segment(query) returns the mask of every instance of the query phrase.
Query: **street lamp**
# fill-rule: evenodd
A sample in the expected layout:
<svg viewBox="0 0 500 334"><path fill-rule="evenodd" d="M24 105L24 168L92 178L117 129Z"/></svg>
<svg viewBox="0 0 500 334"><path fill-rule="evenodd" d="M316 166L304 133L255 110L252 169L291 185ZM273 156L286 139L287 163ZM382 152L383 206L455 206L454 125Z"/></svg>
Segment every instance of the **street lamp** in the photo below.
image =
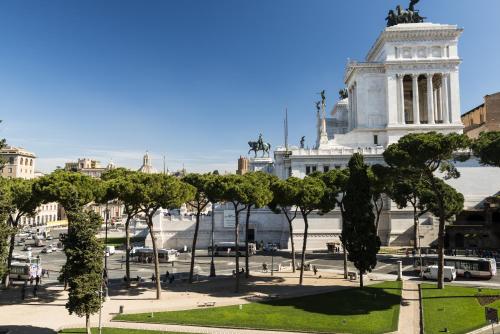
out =
<svg viewBox="0 0 500 334"><path fill-rule="evenodd" d="M212 202L211 222L211 256L210 273L210 277L215 277L216 275L215 271L214 256L214 235L215 215L215 202Z"/></svg>

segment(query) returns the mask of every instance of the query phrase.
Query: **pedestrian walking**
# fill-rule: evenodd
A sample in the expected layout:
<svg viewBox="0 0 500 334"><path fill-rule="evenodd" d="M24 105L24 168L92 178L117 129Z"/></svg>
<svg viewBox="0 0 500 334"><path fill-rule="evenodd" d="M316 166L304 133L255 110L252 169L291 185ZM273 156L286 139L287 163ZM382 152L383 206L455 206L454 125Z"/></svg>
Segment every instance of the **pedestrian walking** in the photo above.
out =
<svg viewBox="0 0 500 334"><path fill-rule="evenodd" d="M152 282L155 283L156 282L156 278L154 272L151 277Z"/></svg>
<svg viewBox="0 0 500 334"><path fill-rule="evenodd" d="M30 286L34 285L33 284L33 282L34 280L32 276L30 278Z"/></svg>
<svg viewBox="0 0 500 334"><path fill-rule="evenodd" d="M313 268L314 275L316 276L318 271L316 265L314 265Z"/></svg>
<svg viewBox="0 0 500 334"><path fill-rule="evenodd" d="M40 276L37 275L35 280L36 286L38 286L40 282Z"/></svg>
<svg viewBox="0 0 500 334"><path fill-rule="evenodd" d="M36 297L37 297L37 293L38 287L36 284L33 289L33 296Z"/></svg>

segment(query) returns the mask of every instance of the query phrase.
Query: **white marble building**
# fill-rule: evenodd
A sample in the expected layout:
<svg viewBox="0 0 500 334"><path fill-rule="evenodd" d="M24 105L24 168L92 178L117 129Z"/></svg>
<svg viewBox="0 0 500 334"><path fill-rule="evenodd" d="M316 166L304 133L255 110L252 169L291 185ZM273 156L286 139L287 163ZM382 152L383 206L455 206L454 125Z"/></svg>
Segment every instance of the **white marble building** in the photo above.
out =
<svg viewBox="0 0 500 334"><path fill-rule="evenodd" d="M408 133L435 131L443 133L462 133L463 127L460 117L459 67L461 60L458 53L458 43L462 30L456 26L428 23L398 24L385 28L369 51L364 62L351 61L347 64L344 79L348 92L348 98L338 101L327 118L325 105L318 113L316 147L312 149L293 147L278 147L274 153L274 159L250 158L250 170L267 170L282 178L293 176L302 178L313 172L345 167L353 153L361 152L368 164L383 163L382 154L386 147ZM410 209L399 210L390 200L385 200L379 227L379 234L384 245L408 245L412 244L413 215ZM278 242L285 248L290 246L287 222L282 215L277 215L266 209L253 210L250 223L252 241ZM341 231L341 216L337 209L326 215L310 214L308 249L326 249L326 242L338 242ZM194 217L158 217L155 226L163 247L179 247L190 245L194 226ZM455 182L466 199L466 208L476 206L495 189L500 189L500 168L488 168L482 169L490 180L488 190L466 185L473 180L468 174L481 175L480 167L459 168L464 177ZM421 217L420 234L422 247L436 240L438 228L436 219L430 216ZM215 241L232 241L233 229L224 225L224 211L230 208L219 207L215 212ZM210 241L211 217L204 216L200 225L199 248L207 247ZM299 214L294 223L294 240L298 243L302 242L304 224ZM240 237L244 240L244 224L242 224Z"/></svg>

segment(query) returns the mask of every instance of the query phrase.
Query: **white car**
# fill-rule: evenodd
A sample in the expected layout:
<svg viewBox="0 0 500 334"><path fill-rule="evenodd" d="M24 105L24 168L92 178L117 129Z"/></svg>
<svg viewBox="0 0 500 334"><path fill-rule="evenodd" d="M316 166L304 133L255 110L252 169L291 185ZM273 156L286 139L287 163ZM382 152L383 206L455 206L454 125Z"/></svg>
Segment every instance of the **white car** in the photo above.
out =
<svg viewBox="0 0 500 334"><path fill-rule="evenodd" d="M25 245L23 249L25 251L30 251L33 249L30 247L31 246Z"/></svg>
<svg viewBox="0 0 500 334"><path fill-rule="evenodd" d="M52 248L50 247L46 247L44 248L43 248L41 252L44 253L52 253Z"/></svg>

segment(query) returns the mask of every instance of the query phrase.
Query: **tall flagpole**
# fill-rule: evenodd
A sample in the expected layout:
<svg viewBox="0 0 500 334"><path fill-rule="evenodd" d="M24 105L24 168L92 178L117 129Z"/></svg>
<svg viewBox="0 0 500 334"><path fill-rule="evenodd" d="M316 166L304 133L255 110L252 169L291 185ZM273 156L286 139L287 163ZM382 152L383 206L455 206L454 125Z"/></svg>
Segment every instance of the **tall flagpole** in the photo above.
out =
<svg viewBox="0 0 500 334"><path fill-rule="evenodd" d="M288 150L288 118L287 107L285 110L284 132L285 130L285 148L287 152Z"/></svg>

